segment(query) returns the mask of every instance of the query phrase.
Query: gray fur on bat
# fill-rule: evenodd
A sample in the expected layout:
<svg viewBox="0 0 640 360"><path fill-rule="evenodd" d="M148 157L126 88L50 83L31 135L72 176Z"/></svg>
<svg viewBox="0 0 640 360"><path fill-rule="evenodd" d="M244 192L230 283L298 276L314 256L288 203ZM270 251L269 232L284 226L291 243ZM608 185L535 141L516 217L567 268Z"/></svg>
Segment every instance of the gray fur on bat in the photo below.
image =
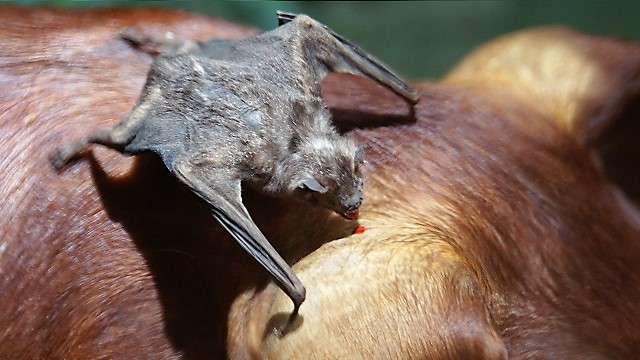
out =
<svg viewBox="0 0 640 360"><path fill-rule="evenodd" d="M330 72L345 72L371 78L412 102L417 100L416 92L381 63L351 43L308 16L279 13L280 28L240 41L214 40L199 42L172 38L146 37L130 32L124 36L134 42L153 42L172 50L154 59L142 93L131 114L115 127L97 131L80 140L57 149L50 159L60 169L90 143L102 144L129 155L151 150L159 155L170 172L208 205L213 215L235 240L271 274L279 287L293 300L294 308L290 320L294 319L305 297L305 288L288 265L272 247L252 220L241 200L241 182L247 182L274 196L290 196L328 208L350 219L356 219L362 199L362 176L358 168L362 154L352 139L339 135L332 124L330 115L321 98L321 80Z"/></svg>

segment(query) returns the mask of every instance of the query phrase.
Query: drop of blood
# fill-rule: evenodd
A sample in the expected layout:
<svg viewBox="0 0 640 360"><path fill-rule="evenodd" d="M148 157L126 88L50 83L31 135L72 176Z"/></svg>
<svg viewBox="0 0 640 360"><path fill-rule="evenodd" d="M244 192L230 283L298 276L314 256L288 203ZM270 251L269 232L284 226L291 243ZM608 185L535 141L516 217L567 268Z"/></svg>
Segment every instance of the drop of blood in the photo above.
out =
<svg viewBox="0 0 640 360"><path fill-rule="evenodd" d="M365 232L365 227L363 225L359 225L354 229L353 234L361 234Z"/></svg>

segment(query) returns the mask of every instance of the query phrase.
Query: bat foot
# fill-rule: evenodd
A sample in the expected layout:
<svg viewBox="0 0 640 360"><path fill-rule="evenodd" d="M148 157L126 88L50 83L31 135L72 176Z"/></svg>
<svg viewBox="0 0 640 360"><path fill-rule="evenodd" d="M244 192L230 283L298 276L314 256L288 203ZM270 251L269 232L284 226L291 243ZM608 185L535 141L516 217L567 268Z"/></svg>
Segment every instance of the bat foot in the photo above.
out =
<svg viewBox="0 0 640 360"><path fill-rule="evenodd" d="M49 156L49 160L52 165L56 170L60 171L70 162L76 157L86 144L83 142L74 143L56 148Z"/></svg>

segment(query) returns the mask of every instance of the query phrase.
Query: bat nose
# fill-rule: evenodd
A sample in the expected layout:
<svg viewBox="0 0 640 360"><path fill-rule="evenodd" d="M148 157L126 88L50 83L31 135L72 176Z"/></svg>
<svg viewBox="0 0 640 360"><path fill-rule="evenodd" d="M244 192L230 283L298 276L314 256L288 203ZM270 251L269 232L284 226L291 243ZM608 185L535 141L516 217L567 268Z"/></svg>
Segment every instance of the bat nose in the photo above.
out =
<svg viewBox="0 0 640 360"><path fill-rule="evenodd" d="M358 218L359 214L359 208L362 202L362 195L356 194L343 203L344 208L343 215L346 218L350 220L354 220Z"/></svg>
<svg viewBox="0 0 640 360"><path fill-rule="evenodd" d="M349 211L345 212L343 215L346 219L351 220L356 220L359 216L359 211L356 207L356 209Z"/></svg>

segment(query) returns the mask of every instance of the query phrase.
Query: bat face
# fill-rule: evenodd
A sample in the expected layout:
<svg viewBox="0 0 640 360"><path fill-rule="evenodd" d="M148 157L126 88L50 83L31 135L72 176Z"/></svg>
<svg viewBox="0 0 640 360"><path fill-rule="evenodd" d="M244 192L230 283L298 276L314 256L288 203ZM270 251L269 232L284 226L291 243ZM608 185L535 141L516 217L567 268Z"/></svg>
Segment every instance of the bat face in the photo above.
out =
<svg viewBox="0 0 640 360"><path fill-rule="evenodd" d="M294 180L296 187L293 195L298 198L334 211L347 219L354 220L358 217L358 210L362 202L363 184L363 179L360 167L362 160L362 149L357 147L351 139L336 136L329 139L317 138L302 146L298 155L304 170L300 172L303 176Z"/></svg>

